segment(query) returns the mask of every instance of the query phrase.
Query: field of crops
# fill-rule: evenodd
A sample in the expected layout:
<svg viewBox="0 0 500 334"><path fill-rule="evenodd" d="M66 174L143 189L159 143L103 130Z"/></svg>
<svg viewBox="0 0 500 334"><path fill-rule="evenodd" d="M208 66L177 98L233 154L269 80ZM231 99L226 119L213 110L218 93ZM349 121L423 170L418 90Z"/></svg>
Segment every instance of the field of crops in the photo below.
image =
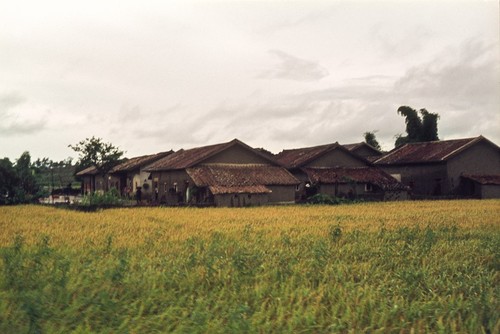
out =
<svg viewBox="0 0 500 334"><path fill-rule="evenodd" d="M377 203L334 206L301 206L234 209L218 208L144 208L112 209L89 213L37 206L0 207L0 333L314 333L418 333L431 332L454 333L500 333L500 200L460 201Z"/></svg>

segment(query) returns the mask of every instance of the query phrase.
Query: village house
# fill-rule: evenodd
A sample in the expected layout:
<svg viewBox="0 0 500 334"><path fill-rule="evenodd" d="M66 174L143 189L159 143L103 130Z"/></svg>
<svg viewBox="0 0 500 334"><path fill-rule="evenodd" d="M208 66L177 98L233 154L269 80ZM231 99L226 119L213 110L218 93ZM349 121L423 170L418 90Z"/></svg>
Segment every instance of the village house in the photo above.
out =
<svg viewBox="0 0 500 334"><path fill-rule="evenodd" d="M129 198L134 198L139 190L141 194L141 199L148 201L158 201L158 183L151 182L150 173L143 170L144 167L173 153L174 153L171 149L170 151L136 157L124 161L115 166L109 171L108 176L110 187L113 187L119 190L121 196Z"/></svg>
<svg viewBox="0 0 500 334"><path fill-rule="evenodd" d="M300 202L318 193L329 195L334 197L361 198L368 200L394 200L407 198L407 189L395 179L381 170L372 166L368 160L352 152L338 143L304 148L284 150L276 156L276 160L287 168L301 183L296 189L296 201Z"/></svg>
<svg viewBox="0 0 500 334"><path fill-rule="evenodd" d="M108 191L113 188L118 190L121 195L127 197L132 197L136 192L139 187L144 194L145 198L149 198L153 189L151 181L149 178L150 174L142 169L145 166L174 152L171 151L125 159L115 162L109 171L100 170L94 166L90 166L75 174L78 177L82 180L82 194L99 193L103 193Z"/></svg>
<svg viewBox="0 0 500 334"><path fill-rule="evenodd" d="M379 158L383 155L383 152L382 152L374 147L365 142L361 142L359 143L347 144L343 144L342 146L351 152L361 157L362 157L371 162Z"/></svg>
<svg viewBox="0 0 500 334"><path fill-rule="evenodd" d="M278 203L294 203L295 186L300 183L287 170L269 156L258 151L235 138L230 142L178 151L145 167L144 170L150 172L153 182L159 186L159 201L168 205L209 205L234 207Z"/></svg>
<svg viewBox="0 0 500 334"><path fill-rule="evenodd" d="M108 191L111 185L106 173L100 171L94 166L90 166L80 171L75 174L77 177L81 179L82 183L82 192L84 195L96 192L101 193Z"/></svg>
<svg viewBox="0 0 500 334"><path fill-rule="evenodd" d="M414 198L424 198L448 196L478 197L482 198L491 197L499 198L500 153L497 145L482 136L471 138L406 144L395 149L378 159L374 163L388 173L392 175L410 188Z"/></svg>

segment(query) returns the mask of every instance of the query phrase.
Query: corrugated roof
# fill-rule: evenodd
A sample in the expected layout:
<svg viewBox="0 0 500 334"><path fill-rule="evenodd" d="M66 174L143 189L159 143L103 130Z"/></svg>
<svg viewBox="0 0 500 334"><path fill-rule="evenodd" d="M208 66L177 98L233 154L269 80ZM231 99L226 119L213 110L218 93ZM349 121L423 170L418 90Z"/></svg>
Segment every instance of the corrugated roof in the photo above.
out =
<svg viewBox="0 0 500 334"><path fill-rule="evenodd" d="M252 165L226 164L220 164L216 165L208 165L185 169L197 187L213 186L226 187L241 187L267 185L295 185L300 183L296 178L283 167L274 166Z"/></svg>
<svg viewBox="0 0 500 334"><path fill-rule="evenodd" d="M375 167L339 167L337 168L304 168L302 169L308 176L311 182L316 183L330 184L355 182L362 183L370 183L387 190L402 190L407 188L391 176L380 169Z"/></svg>
<svg viewBox="0 0 500 334"><path fill-rule="evenodd" d="M500 175L477 175L465 174L461 176L479 183L483 185L500 185Z"/></svg>
<svg viewBox="0 0 500 334"><path fill-rule="evenodd" d="M132 158L125 161L112 168L109 173L127 172L139 169L147 165L165 157L175 152L171 150L170 151L157 153L158 154L146 155Z"/></svg>
<svg viewBox="0 0 500 334"><path fill-rule="evenodd" d="M336 142L336 143L310 147L294 149L284 150L276 155L276 160L280 163L288 168L294 168L301 167L314 160L320 157L330 151L337 149L341 150L356 158L365 162L369 162L363 158L358 156L351 152L341 145Z"/></svg>
<svg viewBox="0 0 500 334"><path fill-rule="evenodd" d="M234 140L224 143L206 146L194 148L186 150L180 150L172 154L149 165L144 169L147 171L153 171L176 170L192 167L206 159L235 145L241 146L264 158L265 159L274 164L279 164L277 162L265 154L256 150L235 138Z"/></svg>
<svg viewBox="0 0 500 334"><path fill-rule="evenodd" d="M406 144L393 150L379 159L375 161L375 164L380 165L403 164L428 163L443 162L469 147L481 141L485 141L496 146L485 138L481 136L479 137L451 140L415 143Z"/></svg>

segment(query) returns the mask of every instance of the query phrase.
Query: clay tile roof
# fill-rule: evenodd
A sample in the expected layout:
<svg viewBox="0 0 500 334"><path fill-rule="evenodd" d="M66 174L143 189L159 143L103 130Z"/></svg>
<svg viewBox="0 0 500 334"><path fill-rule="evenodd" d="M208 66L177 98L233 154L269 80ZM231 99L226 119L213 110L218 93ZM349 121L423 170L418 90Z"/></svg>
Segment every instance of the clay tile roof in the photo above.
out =
<svg viewBox="0 0 500 334"><path fill-rule="evenodd" d="M311 182L327 184L356 182L361 183L370 183L378 186L386 190L403 190L407 188L391 176L385 172L378 168L372 167L339 167L337 168L304 168L303 170L308 176Z"/></svg>
<svg viewBox="0 0 500 334"><path fill-rule="evenodd" d="M337 143L332 144L322 145L318 146L303 148L284 150L276 155L276 160L288 168L292 168L299 167L313 160L327 152L341 146Z"/></svg>
<svg viewBox="0 0 500 334"><path fill-rule="evenodd" d="M126 160L112 168L109 173L127 172L139 169L147 165L165 157L173 153L172 149L171 151L163 152L155 154L136 157Z"/></svg>
<svg viewBox="0 0 500 334"><path fill-rule="evenodd" d="M280 164L267 155L256 150L237 139L233 139L232 141L224 143L194 148L186 150L180 150L172 154L149 165L144 169L147 171L154 171L175 170L184 169L195 166L195 165L224 150L234 145L238 145L244 147L274 164Z"/></svg>
<svg viewBox="0 0 500 334"><path fill-rule="evenodd" d="M393 150L379 159L375 161L375 164L380 165L402 164L425 163L440 162L445 161L474 144L480 141L485 141L496 146L485 138L481 136L480 137L453 140L413 143L406 144Z"/></svg>
<svg viewBox="0 0 500 334"><path fill-rule="evenodd" d="M95 166L91 166L82 170L77 173L76 172L76 176L92 175L96 175L100 173L99 172L98 170Z"/></svg>
<svg viewBox="0 0 500 334"><path fill-rule="evenodd" d="M201 166L185 169L197 187L213 186L214 187L236 187L238 188L252 186L281 185L295 185L300 183L297 179L284 168L276 166L250 165L228 164L211 165Z"/></svg>
<svg viewBox="0 0 500 334"><path fill-rule="evenodd" d="M234 187L214 186L210 186L209 189L211 193L215 195L222 194L260 194L271 193L272 191L268 188L262 185L259 185L255 186L248 186Z"/></svg>
<svg viewBox="0 0 500 334"><path fill-rule="evenodd" d="M479 184L486 185L500 185L500 175L477 175L465 174L461 176L463 177L472 180L479 183Z"/></svg>

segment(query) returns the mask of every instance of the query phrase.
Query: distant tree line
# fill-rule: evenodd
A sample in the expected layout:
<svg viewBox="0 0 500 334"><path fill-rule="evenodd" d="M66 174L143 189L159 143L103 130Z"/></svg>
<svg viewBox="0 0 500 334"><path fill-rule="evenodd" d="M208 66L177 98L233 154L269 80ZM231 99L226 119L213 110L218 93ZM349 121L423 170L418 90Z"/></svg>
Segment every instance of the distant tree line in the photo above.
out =
<svg viewBox="0 0 500 334"><path fill-rule="evenodd" d="M30 203L36 202L40 198L48 196L55 189L68 189L79 186L74 177L75 167L72 163L71 158L57 162L55 162L47 158L38 159L32 163L29 151L24 153L13 163L7 158L0 159L0 205Z"/></svg>
<svg viewBox="0 0 500 334"><path fill-rule="evenodd" d="M79 158L74 165L71 157L61 161L53 161L48 158L38 159L32 162L30 152L24 152L14 163L7 158L0 159L0 205L32 203L43 197L48 196L55 191L62 193L70 193L74 189L80 189L80 184L75 176L77 172L91 166L96 167L99 171L106 172L120 160L124 152L110 143L106 143L100 138L92 137L81 141L74 145L69 145L75 152L79 153Z"/></svg>

